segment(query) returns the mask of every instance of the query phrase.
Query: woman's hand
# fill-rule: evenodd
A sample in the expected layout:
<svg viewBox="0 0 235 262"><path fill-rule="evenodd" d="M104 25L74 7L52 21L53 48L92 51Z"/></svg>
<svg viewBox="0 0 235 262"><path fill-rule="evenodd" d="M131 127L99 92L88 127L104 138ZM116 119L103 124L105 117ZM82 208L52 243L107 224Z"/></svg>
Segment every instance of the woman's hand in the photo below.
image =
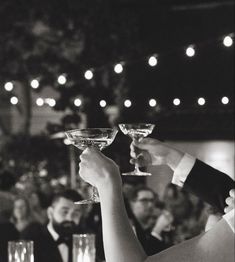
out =
<svg viewBox="0 0 235 262"><path fill-rule="evenodd" d="M85 181L94 186L97 187L98 191L107 189L107 187L115 187L120 186L121 188L121 181L119 169L115 162L112 160L103 155L99 150L93 147L88 147L90 148L85 149L81 155L80 156L81 161L79 165L80 167L79 173L80 175Z"/></svg>

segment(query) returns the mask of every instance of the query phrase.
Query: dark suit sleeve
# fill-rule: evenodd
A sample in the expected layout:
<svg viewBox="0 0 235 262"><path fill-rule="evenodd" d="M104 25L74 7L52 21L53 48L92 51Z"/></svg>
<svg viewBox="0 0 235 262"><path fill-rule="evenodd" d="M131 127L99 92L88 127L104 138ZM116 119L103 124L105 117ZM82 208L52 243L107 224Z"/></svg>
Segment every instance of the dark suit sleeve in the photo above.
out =
<svg viewBox="0 0 235 262"><path fill-rule="evenodd" d="M234 180L227 175L215 169L199 160L196 161L184 184L184 189L196 195L203 200L215 207L224 214L224 209L226 205L225 200L229 195L230 189L235 188L235 184Z"/></svg>

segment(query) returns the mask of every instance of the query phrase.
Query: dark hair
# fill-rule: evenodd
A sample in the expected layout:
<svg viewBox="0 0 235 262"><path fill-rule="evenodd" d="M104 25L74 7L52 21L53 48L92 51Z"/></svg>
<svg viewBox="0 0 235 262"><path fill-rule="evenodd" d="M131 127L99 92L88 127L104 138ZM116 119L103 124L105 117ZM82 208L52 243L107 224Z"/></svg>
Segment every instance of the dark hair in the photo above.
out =
<svg viewBox="0 0 235 262"><path fill-rule="evenodd" d="M67 189L64 191L54 195L51 202L51 205L55 204L55 203L60 200L58 199L64 198L72 201L75 202L83 200L82 196L76 191L72 189Z"/></svg>
<svg viewBox="0 0 235 262"><path fill-rule="evenodd" d="M151 192L154 196L154 197L157 201L158 197L158 196L156 192L155 192L150 188L146 186L142 185L138 186L135 188L133 190L130 194L129 197L129 201L133 201L137 199L138 195L139 192L142 191L147 191Z"/></svg>
<svg viewBox="0 0 235 262"><path fill-rule="evenodd" d="M30 217L31 213L31 210L30 205L28 199L24 196L21 195L17 196L14 200L12 215L12 218L15 224L16 220L16 217L15 219L14 213L15 205L16 201L21 200L23 200L26 206L27 212L26 210L27 214L27 217Z"/></svg>

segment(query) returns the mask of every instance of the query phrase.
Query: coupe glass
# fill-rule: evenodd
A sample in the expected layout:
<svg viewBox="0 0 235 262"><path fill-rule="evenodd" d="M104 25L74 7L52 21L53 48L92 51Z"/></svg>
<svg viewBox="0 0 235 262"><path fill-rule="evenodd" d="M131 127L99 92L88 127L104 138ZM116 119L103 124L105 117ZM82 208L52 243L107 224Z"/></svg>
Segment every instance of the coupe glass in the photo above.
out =
<svg viewBox="0 0 235 262"><path fill-rule="evenodd" d="M100 150L102 150L111 144L115 138L116 135L118 131L117 129L107 128L87 128L85 129L77 129L66 131L65 133L70 142L76 147L81 150L83 150L87 148L88 147L94 146ZM88 204L95 203L99 202L99 198L97 190L95 187L92 187L92 192L93 190L92 197L89 199L84 200L76 202L74 203L78 204Z"/></svg>
<svg viewBox="0 0 235 262"><path fill-rule="evenodd" d="M149 136L147 135L151 134L155 126L154 124L147 123L143 123L129 124L123 123L118 125L123 134L127 135L132 138L133 141L139 141L143 138ZM151 173L139 171L141 170L139 168L136 162L134 171L126 173L122 173L122 175L142 176L150 176L151 174Z"/></svg>

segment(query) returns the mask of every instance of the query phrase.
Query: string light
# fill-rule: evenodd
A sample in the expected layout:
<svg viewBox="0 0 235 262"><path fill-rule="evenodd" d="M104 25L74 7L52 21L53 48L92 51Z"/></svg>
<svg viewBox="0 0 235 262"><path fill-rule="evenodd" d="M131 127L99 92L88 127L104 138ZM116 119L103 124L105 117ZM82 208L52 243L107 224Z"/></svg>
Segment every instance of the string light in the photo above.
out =
<svg viewBox="0 0 235 262"><path fill-rule="evenodd" d="M229 98L225 96L223 98L222 96L221 102L225 105L229 103Z"/></svg>
<svg viewBox="0 0 235 262"><path fill-rule="evenodd" d="M45 103L49 105L50 107L54 107L56 104L56 100L52 98L48 98L44 99L40 97L36 99L36 104L37 106L42 107ZM201 97L197 99L197 101L198 105L202 106L205 105L206 101L207 100L203 97ZM12 96L10 99L10 103L14 105L18 104L19 100L16 96ZM154 107L158 104L157 103L156 99L152 98L148 101L150 107ZM74 100L74 104L77 108L78 107L82 105L82 101L79 97ZM228 97L226 96L225 96L221 98L221 102L222 104L227 105L230 101ZM132 103L130 99L126 99L124 102L124 106L128 108L132 106ZM173 100L173 104L176 106L178 106L181 104L181 100L178 98L174 98ZM107 106L107 102L104 100L100 100L99 103L100 107L104 107L103 108Z"/></svg>
<svg viewBox="0 0 235 262"><path fill-rule="evenodd" d="M87 80L91 80L93 77L93 72L91 70L87 70L84 75L84 76Z"/></svg>
<svg viewBox="0 0 235 262"><path fill-rule="evenodd" d="M173 101L173 103L175 106L179 106L181 102L179 98L175 98Z"/></svg>
<svg viewBox="0 0 235 262"><path fill-rule="evenodd" d="M224 46L228 47L232 46L233 42L233 41L232 37L228 36L225 36L223 40L223 42Z"/></svg>
<svg viewBox="0 0 235 262"><path fill-rule="evenodd" d="M77 107L81 106L82 102L81 99L77 98L74 100L74 105Z"/></svg>
<svg viewBox="0 0 235 262"><path fill-rule="evenodd" d="M102 100L99 102L100 106L104 108L107 104L105 100Z"/></svg>
<svg viewBox="0 0 235 262"><path fill-rule="evenodd" d="M226 36L215 39L215 41L223 39L223 42L224 46L229 47L233 45L233 41L234 33L231 33ZM153 67L157 65L158 63L158 56L159 55L155 54L150 56L145 57L145 59L148 59L148 64ZM192 57L195 56L196 50L195 51L195 46L197 46L197 43L186 47L185 52L188 57ZM123 61L119 63L117 63L114 67L114 69L115 73L119 74L123 72L124 68L123 67L127 61ZM58 76L57 81L60 85L64 85L67 81L66 74L62 74ZM91 80L94 76L93 73L93 69L88 69L90 70L85 71L84 76L87 80ZM13 83L8 81L5 85L5 90L9 92L13 90ZM36 89L38 88L40 84L38 80L34 78L31 82L31 86ZM102 69L104 66L103 64ZM203 43L198 43L201 44Z"/></svg>
<svg viewBox="0 0 235 262"><path fill-rule="evenodd" d="M195 50L193 46L189 46L186 50L186 55L189 57L193 57L195 54Z"/></svg>
<svg viewBox="0 0 235 262"><path fill-rule="evenodd" d="M44 105L44 100L41 98L37 98L36 103L37 105L41 107L42 106Z"/></svg>
<svg viewBox="0 0 235 262"><path fill-rule="evenodd" d="M57 80L60 85L64 85L67 81L66 76L64 75L60 75L57 79Z"/></svg>
<svg viewBox="0 0 235 262"><path fill-rule="evenodd" d="M12 96L10 100L11 104L15 105L18 104L18 98L15 96L13 96L13 98Z"/></svg>
<svg viewBox="0 0 235 262"><path fill-rule="evenodd" d="M149 106L151 107L155 107L157 105L157 101L154 99L150 99L149 102Z"/></svg>
<svg viewBox="0 0 235 262"><path fill-rule="evenodd" d="M14 86L12 82L8 82L6 83L5 83L4 87L6 91L10 92L11 91L13 90Z"/></svg>
<svg viewBox="0 0 235 262"><path fill-rule="evenodd" d="M198 104L201 106L203 106L206 102L204 98L202 97L201 96L198 100Z"/></svg>
<svg viewBox="0 0 235 262"><path fill-rule="evenodd" d="M157 65L158 61L155 55L150 57L149 56L148 63L149 65L153 67Z"/></svg>
<svg viewBox="0 0 235 262"><path fill-rule="evenodd" d="M129 99L126 99L124 102L124 106L128 108L131 107L132 103Z"/></svg>
<svg viewBox="0 0 235 262"><path fill-rule="evenodd" d="M122 73L123 71L123 65L120 63L116 64L114 67L114 71L118 74Z"/></svg>
<svg viewBox="0 0 235 262"><path fill-rule="evenodd" d="M33 79L30 84L33 89L37 89L39 86L39 81L37 79Z"/></svg>
<svg viewBox="0 0 235 262"><path fill-rule="evenodd" d="M55 99L51 98L46 98L45 101L50 107L54 107L56 104L56 103Z"/></svg>

